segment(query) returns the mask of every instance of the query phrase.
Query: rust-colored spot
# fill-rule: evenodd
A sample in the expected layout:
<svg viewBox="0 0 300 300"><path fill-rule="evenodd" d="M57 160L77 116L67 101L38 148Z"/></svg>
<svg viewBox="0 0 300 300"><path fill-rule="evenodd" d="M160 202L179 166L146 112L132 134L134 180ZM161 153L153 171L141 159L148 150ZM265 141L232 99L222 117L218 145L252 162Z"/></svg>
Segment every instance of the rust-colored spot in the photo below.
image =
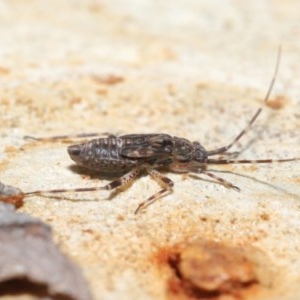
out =
<svg viewBox="0 0 300 300"><path fill-rule="evenodd" d="M170 247L165 247L161 248L155 256L155 263L160 267L164 266L167 264L171 264L171 262L175 260L175 257L177 257L179 251L175 246L174 248Z"/></svg>
<svg viewBox="0 0 300 300"><path fill-rule="evenodd" d="M19 208L19 207L23 206L24 202L23 200L24 198L24 194L20 194L18 195L10 196L6 196L0 195L0 201L3 202L11 204L15 206L15 208Z"/></svg>
<svg viewBox="0 0 300 300"><path fill-rule="evenodd" d="M279 95L273 99L269 99L266 104L268 104L266 105L272 109L277 110L284 108L287 104L288 106L289 100L287 98L281 95Z"/></svg>
<svg viewBox="0 0 300 300"><path fill-rule="evenodd" d="M217 299L242 299L252 293L258 292L260 286L265 287L269 286L271 278L269 268L262 265L268 262L264 253L257 249L251 246L245 248L229 246L221 243L205 240L195 240L195 241L176 245L172 247L166 247L161 249L156 257L156 263L161 267L168 264L170 275L167 284L168 299Z"/></svg>
<svg viewBox="0 0 300 300"><path fill-rule="evenodd" d="M4 67L0 66L0 75L7 75L11 72L9 68Z"/></svg>
<svg viewBox="0 0 300 300"><path fill-rule="evenodd" d="M230 224L234 225L237 221L237 219L235 218L231 218L230 220Z"/></svg>
<svg viewBox="0 0 300 300"><path fill-rule="evenodd" d="M82 103L83 100L82 97L73 97L69 99L69 103L72 108L74 105Z"/></svg>
<svg viewBox="0 0 300 300"><path fill-rule="evenodd" d="M25 194L19 189L15 187L8 185L6 185L1 182L0 183L0 201L7 203L9 203L13 205L17 208L21 207L23 204L23 200L25 196Z"/></svg>
<svg viewBox="0 0 300 300"><path fill-rule="evenodd" d="M97 89L96 92L98 95L105 96L109 93L108 92L106 89Z"/></svg>
<svg viewBox="0 0 300 300"><path fill-rule="evenodd" d="M243 168L245 171L254 172L258 170L258 166L254 164L246 166L243 166Z"/></svg>
<svg viewBox="0 0 300 300"><path fill-rule="evenodd" d="M120 214L117 216L117 220L120 221L124 221L125 220L125 216Z"/></svg>
<svg viewBox="0 0 300 300"><path fill-rule="evenodd" d="M209 86L210 85L204 82L198 82L198 84L197 82L195 86L196 88L201 90L202 89L207 89Z"/></svg>
<svg viewBox="0 0 300 300"><path fill-rule="evenodd" d="M9 160L5 159L5 160L0 161L0 169L5 169L3 168L7 167L8 163L9 165Z"/></svg>
<svg viewBox="0 0 300 300"><path fill-rule="evenodd" d="M292 178L291 181L296 182L294 183L300 184L300 177L294 177L296 178Z"/></svg>
<svg viewBox="0 0 300 300"><path fill-rule="evenodd" d="M83 228L82 233L93 234L94 234L94 230L89 228L85 229L84 230Z"/></svg>
<svg viewBox="0 0 300 300"><path fill-rule="evenodd" d="M4 151L6 153L11 153L19 151L16 147L12 146L7 146Z"/></svg>
<svg viewBox="0 0 300 300"><path fill-rule="evenodd" d="M260 216L260 218L264 221L269 221L270 219L270 215L266 213L262 213Z"/></svg>
<svg viewBox="0 0 300 300"><path fill-rule="evenodd" d="M124 81L125 80L124 77L110 74L108 75L92 75L91 77L96 83L110 85L114 85Z"/></svg>

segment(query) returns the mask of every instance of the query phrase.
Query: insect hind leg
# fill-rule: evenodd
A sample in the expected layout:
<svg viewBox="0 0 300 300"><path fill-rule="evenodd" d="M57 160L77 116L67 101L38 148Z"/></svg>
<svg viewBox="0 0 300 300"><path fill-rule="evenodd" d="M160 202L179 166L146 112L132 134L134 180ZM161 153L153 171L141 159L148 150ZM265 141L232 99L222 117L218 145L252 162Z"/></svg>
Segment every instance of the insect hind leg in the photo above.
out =
<svg viewBox="0 0 300 300"><path fill-rule="evenodd" d="M140 173L142 168L142 167L139 166L134 168L130 171L124 175L112 181L106 185L101 188L104 190L114 190L118 188L121 188L129 184L135 180Z"/></svg>
<svg viewBox="0 0 300 300"><path fill-rule="evenodd" d="M139 166L134 168L130 171L124 175L120 177L101 187L87 187L81 188L67 189L63 189L41 190L37 190L30 192L25 193L24 195L26 196L42 194L46 194L48 193L53 194L79 192L90 192L94 191L107 190L109 191L124 187L132 182L136 179L143 167Z"/></svg>
<svg viewBox="0 0 300 300"><path fill-rule="evenodd" d="M162 174L156 170L152 169L148 169L147 172L156 180L161 184L166 186L154 194L138 205L138 206L134 213L136 214L141 210L145 208L157 200L165 196L169 193L170 193L174 185L174 182L170 179Z"/></svg>
<svg viewBox="0 0 300 300"><path fill-rule="evenodd" d="M116 138L117 136L111 133L107 132L102 132L104 133L82 133L78 134L62 135L46 137L40 137L28 136L24 136L24 140L45 141L60 141L76 139L80 139L97 137L101 137L101 136L109 138Z"/></svg>

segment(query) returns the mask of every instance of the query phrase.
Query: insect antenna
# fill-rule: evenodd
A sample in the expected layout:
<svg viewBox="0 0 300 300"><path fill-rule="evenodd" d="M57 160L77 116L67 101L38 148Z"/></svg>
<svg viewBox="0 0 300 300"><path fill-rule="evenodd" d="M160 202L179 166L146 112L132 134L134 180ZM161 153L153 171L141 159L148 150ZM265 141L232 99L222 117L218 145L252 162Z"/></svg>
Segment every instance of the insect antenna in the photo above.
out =
<svg viewBox="0 0 300 300"><path fill-rule="evenodd" d="M212 165L216 165L237 164L261 164L266 163L264 164L273 163L279 163L286 162L299 161L300 157L293 157L295 158L279 159L261 159L253 160L241 159L237 160L233 159L208 159L206 163ZM239 187L236 186L220 177L217 176L207 170L202 171L201 167L199 170L195 170L199 172L197 173L202 173L217 180L219 182L226 187L236 189L234 190L240 191Z"/></svg>
<svg viewBox="0 0 300 300"><path fill-rule="evenodd" d="M254 164L273 163L290 162L300 160L300 158L298 157L293 157L295 158L279 159L262 159L252 160L242 159L238 160L226 159L209 159L207 160L207 164L221 165L226 164Z"/></svg>
<svg viewBox="0 0 300 300"><path fill-rule="evenodd" d="M207 152L209 157L210 156L217 155L226 152L233 146L249 131L256 120L260 114L262 110L262 107L260 107L253 116L246 126L234 139L231 143L226 146L221 147ZM268 90L264 99L264 103L267 103L269 99L271 93L278 73L280 63L281 53L281 47L280 45L278 52L276 64L274 73L270 84Z"/></svg>

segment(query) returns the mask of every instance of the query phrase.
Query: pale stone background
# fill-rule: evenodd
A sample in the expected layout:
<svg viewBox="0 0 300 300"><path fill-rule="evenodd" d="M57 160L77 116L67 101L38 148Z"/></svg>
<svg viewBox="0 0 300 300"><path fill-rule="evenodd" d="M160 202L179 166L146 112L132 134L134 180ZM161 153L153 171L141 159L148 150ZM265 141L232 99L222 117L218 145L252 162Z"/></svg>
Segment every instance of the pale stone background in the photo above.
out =
<svg viewBox="0 0 300 300"><path fill-rule="evenodd" d="M103 185L108 181L81 175L69 167L73 164L66 151L67 143L37 143L25 141L23 135L46 136L87 132L137 133L164 132L198 141L209 149L225 145L232 140L261 105L274 71L278 47L282 44L282 57L279 73L271 98L283 101L280 109L265 108L253 131L242 140L243 147L252 139L252 144L239 156L245 158L281 158L299 156L300 78L300 1L230 1L164 0L96 1L54 0L4 1L0 3L0 135L0 180L28 191L39 189L64 188ZM145 213L134 216L133 212L139 203L160 188L149 176L142 177L125 191L108 200L109 193L103 192L68 195L73 201L41 197L28 198L21 211L29 213L49 223L53 228L55 240L68 255L81 266L96 299L166 299L166 276L153 261L153 257L160 248L198 237L256 246L269 256L271 264L265 267L274 270L273 287L254 299L299 299L300 269L300 179L299 162L294 163L247 166L237 165L218 168L232 173L216 173L242 188L240 193L210 182L175 174L167 174L175 183L174 193L151 205Z"/></svg>

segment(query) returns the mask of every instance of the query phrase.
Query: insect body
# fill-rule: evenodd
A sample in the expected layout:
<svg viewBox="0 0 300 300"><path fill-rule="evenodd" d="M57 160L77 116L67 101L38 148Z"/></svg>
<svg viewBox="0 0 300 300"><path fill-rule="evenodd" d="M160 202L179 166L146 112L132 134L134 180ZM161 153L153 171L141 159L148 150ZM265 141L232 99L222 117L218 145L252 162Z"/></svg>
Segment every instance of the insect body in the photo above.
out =
<svg viewBox="0 0 300 300"><path fill-rule="evenodd" d="M171 192L174 185L173 181L164 175L161 171L168 171L180 173L200 173L210 177L227 187L239 190L239 188L226 180L215 175L208 169L208 165L261 163L284 162L299 160L300 158L276 159L243 160L220 158L210 158L216 155L229 155L228 150L239 141L251 127L262 111L261 106L249 121L247 125L228 145L208 151L198 142L192 142L184 138L171 136L163 133L143 134L131 134L118 137L114 135L107 134L107 137L94 139L84 143L69 146L68 151L69 155L78 165L98 172L105 175L119 174L121 176L102 187L98 187L70 189L63 189L44 191L36 191L26 195L48 192L52 193L75 192L79 192L101 190L112 190L124 186L135 179L142 171L149 174L162 185L162 189L141 203L136 210L135 213L156 200ZM267 102L275 81L278 70L280 58L280 49L274 75L264 101ZM91 137L96 136L99 134L82 134L74 137ZM72 136L58 136L50 138L52 140L68 138ZM43 140L43 138L33 138L37 140Z"/></svg>
<svg viewBox="0 0 300 300"><path fill-rule="evenodd" d="M210 172L207 167L212 164L231 164L285 162L297 160L297 158L273 160L271 159L250 160L210 159L211 156L222 154L227 154L227 150L243 135L239 135L231 144L208 152L199 142L192 142L184 138L174 137L167 134L131 134L118 137L101 138L92 140L85 143L73 145L68 147L68 152L71 158L80 166L109 175L116 173L123 174L122 176L103 187L99 188L92 188L88 190L102 189L111 190L125 185L132 181L139 175L141 171L145 171L165 187L150 197L139 205L135 212L136 213L141 209L171 191L174 184L173 181L159 171L168 171L180 173L201 173L213 178L228 188L233 188L239 191L238 187ZM75 191L81 191L81 189L75 189Z"/></svg>
<svg viewBox="0 0 300 300"><path fill-rule="evenodd" d="M95 139L85 143L74 145L68 147L68 152L70 156L77 164L89 169L100 172L104 174L122 173L128 171L142 163L152 165L154 165L171 153L172 142L170 136L165 134L133 134L119 137L113 136L106 138Z"/></svg>
<svg viewBox="0 0 300 300"><path fill-rule="evenodd" d="M79 165L103 173L120 173L128 171L135 167L157 169L162 167L171 170L169 171L186 172L191 171L195 167L202 165L206 165L209 153L197 142L191 142L183 138L173 137L167 134L130 134L117 137L95 139L85 143L74 145L68 147L68 152L71 158Z"/></svg>

